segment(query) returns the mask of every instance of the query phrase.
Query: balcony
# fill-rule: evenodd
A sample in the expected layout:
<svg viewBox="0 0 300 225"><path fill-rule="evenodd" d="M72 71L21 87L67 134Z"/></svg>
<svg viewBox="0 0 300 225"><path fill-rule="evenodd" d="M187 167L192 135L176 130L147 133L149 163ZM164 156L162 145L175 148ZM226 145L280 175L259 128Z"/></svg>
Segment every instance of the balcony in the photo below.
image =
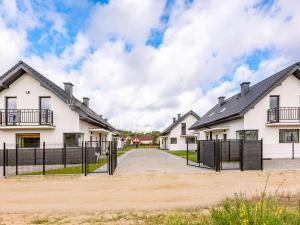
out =
<svg viewBox="0 0 300 225"><path fill-rule="evenodd" d="M10 129L18 127L33 128L39 127L42 128L53 127L53 111L46 109L41 109L43 110L37 109L0 109L0 129Z"/></svg>
<svg viewBox="0 0 300 225"><path fill-rule="evenodd" d="M280 123L285 124L300 124L300 107L281 107L277 108L267 109L267 124L276 124Z"/></svg>

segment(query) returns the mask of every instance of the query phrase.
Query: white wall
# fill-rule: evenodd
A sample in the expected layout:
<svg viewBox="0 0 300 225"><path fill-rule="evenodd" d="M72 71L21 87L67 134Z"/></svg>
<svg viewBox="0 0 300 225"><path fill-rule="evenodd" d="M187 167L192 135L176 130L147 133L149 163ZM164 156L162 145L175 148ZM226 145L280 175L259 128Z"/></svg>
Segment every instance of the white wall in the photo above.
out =
<svg viewBox="0 0 300 225"><path fill-rule="evenodd" d="M186 134L196 136L191 130L187 130L198 120L192 115L190 115L186 118L180 123L172 129L168 136L167 147L170 150L186 150L187 147L186 142L186 138L185 136L181 136L181 123L186 123ZM177 138L177 144L171 144L170 141L171 138ZM196 144L189 144L189 149L196 149Z"/></svg>
<svg viewBox="0 0 300 225"><path fill-rule="evenodd" d="M200 132L199 133L198 139L201 140L206 140L207 138L206 136L210 137L210 133L209 131L205 132L203 130L218 128L223 127L225 128L222 130L213 130L212 133L212 138L215 139L216 139L216 135L218 135L218 139L222 139L223 138L223 134L227 134L227 139L236 139L236 131L239 130L243 130L244 128L244 122L243 118L239 118L241 119L236 119L234 120L221 123L217 124L218 125L213 125L208 128L204 128L196 131Z"/></svg>
<svg viewBox="0 0 300 225"><path fill-rule="evenodd" d="M283 158L290 157L291 153L291 144L279 143L279 129L300 129L300 124L285 126L278 124L278 126L267 126L267 111L269 108L269 101L270 95L280 95L280 107L300 107L300 82L295 76L291 75L287 79L283 81L281 85L277 87L273 90L265 97L261 101L256 104L254 108L247 112L244 117L244 125L245 129L257 129L258 133L259 139L263 138L264 148L264 158ZM296 144L297 146L300 144ZM300 152L296 154L300 154Z"/></svg>
<svg viewBox="0 0 300 225"><path fill-rule="evenodd" d="M0 92L0 108L5 110L5 97L17 97L17 109L39 109L39 96L47 96L51 97L51 109L53 112L53 120L55 128L51 129L24 129L24 127L20 127L13 130L6 130L0 129L0 145L4 142L9 144L14 145L16 140L16 133L40 133L40 139L41 143L44 141L50 143L63 143L63 133L72 133L74 132L85 133L85 140L89 140L89 137L87 128L97 128L97 127L83 121L79 120L79 114L73 110L57 96L47 89L41 86L40 83L31 76L27 74L24 74L6 89Z"/></svg>

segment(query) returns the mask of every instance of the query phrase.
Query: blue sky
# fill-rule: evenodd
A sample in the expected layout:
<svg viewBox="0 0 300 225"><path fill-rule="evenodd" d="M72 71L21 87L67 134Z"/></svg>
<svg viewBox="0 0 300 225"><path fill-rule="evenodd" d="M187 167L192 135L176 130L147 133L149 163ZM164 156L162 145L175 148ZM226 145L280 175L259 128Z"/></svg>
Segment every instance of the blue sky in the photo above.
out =
<svg viewBox="0 0 300 225"><path fill-rule="evenodd" d="M223 95L227 97L238 91L240 83L244 81L256 82L299 60L300 54L300 30L294 29L300 22L298 1L254 0L236 2L228 0L109 0L55 0L51 1L37 0L0 0L0 42L3 50L0 54L0 70L3 72L19 60L23 60L60 85L66 80L74 83L76 96L80 98L84 96L90 97L92 107L98 112L105 115L116 127L137 130L163 129L177 112L182 114L192 109L201 115L216 103L217 97Z"/></svg>

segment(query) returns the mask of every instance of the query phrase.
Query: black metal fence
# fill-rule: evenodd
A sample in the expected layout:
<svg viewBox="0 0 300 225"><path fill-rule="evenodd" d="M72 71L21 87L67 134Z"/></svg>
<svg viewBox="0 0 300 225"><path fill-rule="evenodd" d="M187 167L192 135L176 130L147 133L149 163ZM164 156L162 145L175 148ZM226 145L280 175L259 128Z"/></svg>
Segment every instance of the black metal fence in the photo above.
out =
<svg viewBox="0 0 300 225"><path fill-rule="evenodd" d="M19 148L17 144L14 146L4 143L0 152L0 167L1 175L5 177L7 176L20 175L36 175L59 174L86 174L97 172L113 174L117 164L117 143L113 141L92 142L88 141L86 142L82 142L81 146L77 147L67 147L66 145L43 143L41 148Z"/></svg>
<svg viewBox="0 0 300 225"><path fill-rule="evenodd" d="M263 153L262 140L248 141L241 140L237 139L231 140L201 140L197 141L197 150L195 151L189 149L189 144L187 144L187 165L189 165L206 168L213 169L217 171L226 170L231 170L235 169L240 170L263 170Z"/></svg>

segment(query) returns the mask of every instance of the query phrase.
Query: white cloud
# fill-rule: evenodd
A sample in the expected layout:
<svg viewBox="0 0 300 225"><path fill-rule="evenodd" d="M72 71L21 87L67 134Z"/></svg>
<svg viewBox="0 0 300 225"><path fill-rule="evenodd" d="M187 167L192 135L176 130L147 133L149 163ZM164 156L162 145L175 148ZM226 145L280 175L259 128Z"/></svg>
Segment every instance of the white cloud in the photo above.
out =
<svg viewBox="0 0 300 225"><path fill-rule="evenodd" d="M270 9L255 7L259 0L242 1L228 0L224 1L212 0L195 1L190 7L186 7L183 1L177 1L170 15L170 22L166 30L163 43L158 50L144 44L148 38L151 28L160 26L159 20L164 6L164 1L115 0L106 5L97 5L93 10L88 27L77 34L76 42L68 47L59 57L49 53L42 58L34 55L27 58L27 62L60 84L64 81L68 80L74 83L77 97L87 96L91 98L91 105L98 112L108 118L116 127L137 130L163 129L177 113L184 113L192 108L201 115L217 102L217 97L223 95L227 97L239 90L239 83L251 80L252 84L298 60L300 55L300 30L296 29L300 21L299 10L300 6L296 0L286 1L276 1ZM1 33L5 34L3 40L12 39L14 44L19 42L19 47L14 50L10 58L18 58L26 46L26 36L17 37L13 31L0 24L0 41ZM242 60L258 50L271 51L270 56L262 61L255 71ZM66 73L65 66L76 64L79 60L83 60L80 70L72 70ZM130 53L124 51L124 43L127 41L133 42L134 47ZM108 40L110 34L115 34L120 38L113 42ZM0 60L5 60L5 54L0 53ZM91 46L95 51L90 51Z"/></svg>

